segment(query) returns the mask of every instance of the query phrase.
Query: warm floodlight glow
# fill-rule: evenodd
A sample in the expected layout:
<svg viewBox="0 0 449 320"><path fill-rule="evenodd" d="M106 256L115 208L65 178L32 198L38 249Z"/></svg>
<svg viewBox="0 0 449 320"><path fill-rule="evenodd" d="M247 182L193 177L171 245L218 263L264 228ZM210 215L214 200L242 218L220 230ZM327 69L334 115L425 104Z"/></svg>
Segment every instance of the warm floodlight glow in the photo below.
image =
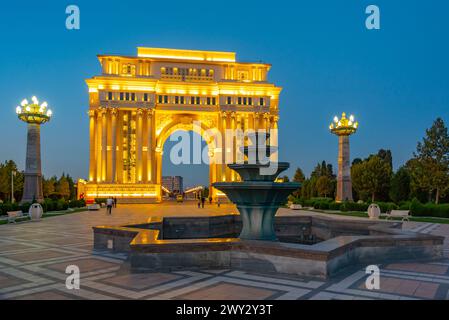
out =
<svg viewBox="0 0 449 320"><path fill-rule="evenodd" d="M37 98L35 97L37 96L34 96L30 99L32 100L34 104L39 104L39 102Z"/></svg>
<svg viewBox="0 0 449 320"><path fill-rule="evenodd" d="M29 104L27 99L23 99L25 100L22 100L21 105L23 107Z"/></svg>

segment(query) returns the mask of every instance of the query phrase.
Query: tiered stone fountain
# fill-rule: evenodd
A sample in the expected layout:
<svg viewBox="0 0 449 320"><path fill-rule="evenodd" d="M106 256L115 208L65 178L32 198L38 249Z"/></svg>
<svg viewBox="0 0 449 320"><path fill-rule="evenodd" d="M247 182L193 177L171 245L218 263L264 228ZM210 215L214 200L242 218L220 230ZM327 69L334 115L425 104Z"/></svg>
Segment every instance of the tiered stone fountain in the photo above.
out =
<svg viewBox="0 0 449 320"><path fill-rule="evenodd" d="M276 177L290 166L287 162L263 162L278 149L269 146L264 154L267 136L255 134L249 137L251 144L242 148L247 160L241 164L229 164L228 166L240 174L242 182L231 182L215 183L214 187L226 193L230 200L236 204L240 214L203 217L167 217L137 224L121 226L94 226L94 248L103 250L107 249L128 252L131 270L152 272L163 270L168 271L182 269L239 269L253 272L284 273L325 279L339 273L348 268L405 260L429 260L440 259L443 255L443 237L406 231L401 231L401 222L392 222L354 219L348 220L306 214L275 216L278 209L285 201L288 195L299 187L298 183L281 183L275 182ZM269 171L270 164L274 170Z"/></svg>
<svg viewBox="0 0 449 320"><path fill-rule="evenodd" d="M217 182L212 185L226 194L230 200L235 204L240 213L242 221L242 230L239 238L247 240L260 240L273 241L277 240L274 228L274 217L279 207L285 203L288 195L300 187L300 183L286 182L274 182L279 174L289 168L289 163L283 162L272 162L269 160L271 155L277 152L277 147L270 146L268 142L269 138L269 134L261 133L253 133L248 135L251 145L243 147L241 149L246 158L244 164L228 164L229 168L236 171L244 182Z"/></svg>

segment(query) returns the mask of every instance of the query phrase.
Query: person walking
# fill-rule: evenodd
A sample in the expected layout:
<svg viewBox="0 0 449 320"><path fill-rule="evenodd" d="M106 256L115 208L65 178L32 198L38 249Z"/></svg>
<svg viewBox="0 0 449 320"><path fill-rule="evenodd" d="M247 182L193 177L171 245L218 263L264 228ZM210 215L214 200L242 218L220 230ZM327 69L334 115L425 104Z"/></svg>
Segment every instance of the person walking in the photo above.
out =
<svg viewBox="0 0 449 320"><path fill-rule="evenodd" d="M107 212L110 216L112 213L112 209L114 201L110 196L106 201L107 208Z"/></svg>
<svg viewBox="0 0 449 320"><path fill-rule="evenodd" d="M201 205L203 209L204 207L205 201L205 197L202 197L201 200Z"/></svg>
<svg viewBox="0 0 449 320"><path fill-rule="evenodd" d="M200 208L201 204L201 199L199 195L198 198L198 204L197 202L198 208Z"/></svg>

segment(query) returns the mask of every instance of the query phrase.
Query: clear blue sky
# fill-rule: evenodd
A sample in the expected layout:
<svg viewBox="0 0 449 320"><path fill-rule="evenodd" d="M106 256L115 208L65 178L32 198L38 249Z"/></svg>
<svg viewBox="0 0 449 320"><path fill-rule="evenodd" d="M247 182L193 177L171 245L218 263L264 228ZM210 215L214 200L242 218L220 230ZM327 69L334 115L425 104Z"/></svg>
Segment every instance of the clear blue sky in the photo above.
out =
<svg viewBox="0 0 449 320"><path fill-rule="evenodd" d="M328 132L328 125L334 115L344 111L355 114L360 122L360 130L351 140L351 157L365 157L381 148L392 149L395 168L410 158L425 130L438 115L449 123L449 0L385 0L243 1L110 1L38 1L3 2L0 8L1 61L0 88L1 105L0 110L0 160L13 159L23 169L25 159L26 125L18 121L14 112L19 101L34 94L47 100L54 111L54 119L42 129L43 172L46 176L68 172L75 177L86 177L88 168L88 96L84 80L101 72L96 56L100 53L135 55L137 46L236 51L241 61L263 61L273 64L269 80L281 86L280 159L291 162L292 169L299 165L308 175L317 162L324 160L337 164L337 139ZM166 165L163 173L184 174L187 184L204 183L208 180L206 167L167 171ZM81 9L81 31L65 30L65 6L76 3ZM365 27L365 7L374 3L381 8L381 31L368 31Z"/></svg>

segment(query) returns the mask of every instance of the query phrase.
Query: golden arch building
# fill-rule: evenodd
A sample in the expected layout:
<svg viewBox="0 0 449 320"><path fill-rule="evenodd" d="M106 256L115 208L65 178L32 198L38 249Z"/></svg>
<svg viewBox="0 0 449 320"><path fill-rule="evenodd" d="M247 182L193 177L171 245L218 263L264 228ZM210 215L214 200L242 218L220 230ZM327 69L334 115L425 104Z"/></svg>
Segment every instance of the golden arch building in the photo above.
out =
<svg viewBox="0 0 449 320"><path fill-rule="evenodd" d="M165 141L176 130L194 130L201 134L208 144L210 156L214 159L210 163L210 183L218 181L239 181L238 175L227 167L225 163L235 159L235 148L229 148L235 141L226 141L224 133L221 146L209 140L205 134L206 130L216 130L222 134L226 129L256 130L277 128L280 88L267 81L267 74L271 66L264 63L249 63L237 62L235 52L225 52L148 48L138 47L137 56L98 55L103 73L88 80L89 100L90 159L88 181L80 181L77 192L87 199L115 196L123 203L141 202L145 203L161 201L162 154ZM212 188L211 193L214 200L222 194ZM193 125L198 121L201 125L197 128Z"/></svg>

